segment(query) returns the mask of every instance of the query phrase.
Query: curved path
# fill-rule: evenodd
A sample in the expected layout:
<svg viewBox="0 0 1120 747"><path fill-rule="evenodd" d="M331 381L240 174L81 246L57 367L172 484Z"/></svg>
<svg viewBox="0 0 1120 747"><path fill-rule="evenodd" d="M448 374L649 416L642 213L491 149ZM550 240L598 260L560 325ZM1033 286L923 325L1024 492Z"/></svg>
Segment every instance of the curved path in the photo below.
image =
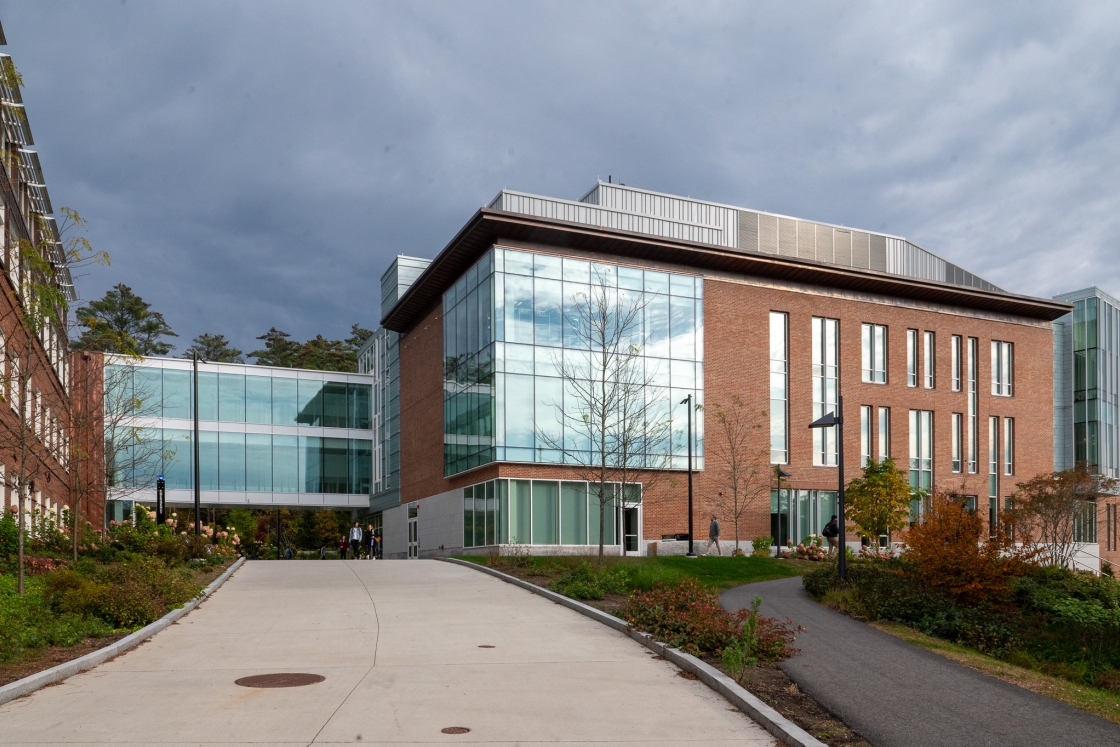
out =
<svg viewBox="0 0 1120 747"><path fill-rule="evenodd" d="M439 561L250 561L195 610L145 644L105 664L0 707L0 744L261 745L362 744L479 744L684 745L773 746L774 738L702 683L677 677L678 670L623 634L522 589L471 569ZM250 674L304 672L325 675L326 681L306 687L253 689L236 686L233 681ZM444 734L443 727L469 727L467 735Z"/></svg>
<svg viewBox="0 0 1120 747"><path fill-rule="evenodd" d="M809 598L797 577L736 587L721 594L721 603L729 610L747 608L755 595L763 597L762 613L804 626L795 644L802 652L779 665L788 676L810 695L878 747L918 747L1012 745L1019 747L1053 747L1057 745L1120 745L1120 726L1111 722L960 665L818 604Z"/></svg>

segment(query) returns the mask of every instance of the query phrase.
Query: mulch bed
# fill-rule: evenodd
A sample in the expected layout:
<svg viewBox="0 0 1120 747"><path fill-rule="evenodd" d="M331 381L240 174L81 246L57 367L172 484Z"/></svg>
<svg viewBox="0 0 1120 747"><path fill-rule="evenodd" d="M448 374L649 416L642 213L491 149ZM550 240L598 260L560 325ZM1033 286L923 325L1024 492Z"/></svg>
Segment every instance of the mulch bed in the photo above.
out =
<svg viewBox="0 0 1120 747"><path fill-rule="evenodd" d="M737 680L740 685L819 740L832 747L870 747L869 743L799 688L786 674L772 664L762 664L744 671ZM534 573L533 569L502 565L495 569L546 589L559 573L546 574ZM578 600L584 603L618 617L627 600L627 595L609 594L600 600ZM706 663L726 674L719 657L704 658Z"/></svg>
<svg viewBox="0 0 1120 747"><path fill-rule="evenodd" d="M105 637L86 639L74 646L65 647L59 646L46 647L30 650L21 660L0 665L0 687L10 683L88 654L118 641L130 634L125 632Z"/></svg>

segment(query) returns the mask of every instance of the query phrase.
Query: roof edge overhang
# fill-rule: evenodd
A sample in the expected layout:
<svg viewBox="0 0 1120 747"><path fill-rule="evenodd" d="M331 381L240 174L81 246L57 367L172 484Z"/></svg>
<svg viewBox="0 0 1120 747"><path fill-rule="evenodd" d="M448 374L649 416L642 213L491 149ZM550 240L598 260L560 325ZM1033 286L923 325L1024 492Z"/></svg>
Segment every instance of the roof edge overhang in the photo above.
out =
<svg viewBox="0 0 1120 747"><path fill-rule="evenodd" d="M482 207L473 215L381 320L382 327L402 333L408 332L441 301L443 292L492 246L502 239L642 260L654 260L702 270L711 270L783 281L885 295L1053 322L1073 309L1069 303L866 270L826 264L815 261L683 241L496 210Z"/></svg>

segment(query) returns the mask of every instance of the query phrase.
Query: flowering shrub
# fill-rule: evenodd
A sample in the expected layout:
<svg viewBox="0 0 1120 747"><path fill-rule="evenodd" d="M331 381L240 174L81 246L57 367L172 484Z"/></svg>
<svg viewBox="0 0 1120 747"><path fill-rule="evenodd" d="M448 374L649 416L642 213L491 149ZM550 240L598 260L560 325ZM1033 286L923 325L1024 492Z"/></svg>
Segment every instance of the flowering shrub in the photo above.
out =
<svg viewBox="0 0 1120 747"><path fill-rule="evenodd" d="M738 638L743 623L749 613L743 611L728 614L719 604L717 592L702 586L695 579L689 578L673 586L659 585L649 592L632 594L622 612L622 617L637 630L652 634L655 639L694 655L718 654Z"/></svg>
<svg viewBox="0 0 1120 747"><path fill-rule="evenodd" d="M893 553L891 547L881 547L868 545L866 546L861 546L858 557L873 560L889 560L893 557Z"/></svg>
<svg viewBox="0 0 1120 747"><path fill-rule="evenodd" d="M797 545L793 552L793 557L804 560L819 561L824 560L828 555L823 539L820 535L812 534L804 542Z"/></svg>

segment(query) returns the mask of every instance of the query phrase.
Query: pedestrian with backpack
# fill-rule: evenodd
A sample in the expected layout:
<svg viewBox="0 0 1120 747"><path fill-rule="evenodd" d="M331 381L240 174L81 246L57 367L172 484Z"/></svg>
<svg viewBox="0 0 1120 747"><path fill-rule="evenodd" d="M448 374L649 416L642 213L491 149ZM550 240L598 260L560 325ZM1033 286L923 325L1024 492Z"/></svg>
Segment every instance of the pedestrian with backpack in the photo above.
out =
<svg viewBox="0 0 1120 747"><path fill-rule="evenodd" d="M822 530L821 535L827 540L829 549L828 554L830 556L834 555L838 548L838 538L839 534L838 517L835 514Z"/></svg>

